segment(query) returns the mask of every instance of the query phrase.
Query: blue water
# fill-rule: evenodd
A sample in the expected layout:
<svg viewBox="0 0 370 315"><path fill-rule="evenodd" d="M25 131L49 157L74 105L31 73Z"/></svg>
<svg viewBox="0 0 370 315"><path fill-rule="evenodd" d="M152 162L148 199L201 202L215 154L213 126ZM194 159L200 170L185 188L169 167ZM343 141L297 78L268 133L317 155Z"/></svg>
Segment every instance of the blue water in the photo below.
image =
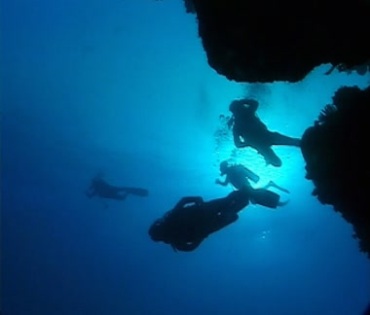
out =
<svg viewBox="0 0 370 315"><path fill-rule="evenodd" d="M227 137L217 142L215 133L220 126L219 115L227 113L230 100L247 95L258 98L260 102L259 116L271 129L299 137L312 124L325 104L330 103L334 90L343 85L366 87L370 84L369 76L339 74L323 75L330 65L319 66L300 83L240 84L227 80L209 67L197 33L196 17L185 14L182 1L122 0L62 0L6 0L1 2L1 85L1 127L2 251L1 255L2 279L1 306L3 315L118 314L141 315L237 314L266 315L360 315L370 300L370 271L368 258L360 252L351 227L329 206L322 206L311 194L313 184L305 179L304 161L298 148L275 148L284 163L281 168L266 167L259 155L249 149L233 153L233 144ZM206 200L227 195L233 188L216 186L219 162L232 155L238 161L244 163L261 176L261 182L272 179L290 190L288 205L275 211L252 205L242 212L237 222L206 239L196 251L190 253L174 252L169 246L151 241L147 233L149 225L185 195L201 195ZM113 184L147 188L151 192L147 198L131 196L124 202L109 201L106 208L102 200L85 198L84 192L90 180L98 172L104 172L107 180Z"/></svg>

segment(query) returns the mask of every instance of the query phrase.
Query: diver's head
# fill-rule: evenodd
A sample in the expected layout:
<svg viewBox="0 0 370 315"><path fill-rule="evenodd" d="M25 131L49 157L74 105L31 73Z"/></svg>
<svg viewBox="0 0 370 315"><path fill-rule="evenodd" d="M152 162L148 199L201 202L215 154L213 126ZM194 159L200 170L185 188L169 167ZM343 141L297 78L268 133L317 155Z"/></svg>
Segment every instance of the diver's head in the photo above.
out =
<svg viewBox="0 0 370 315"><path fill-rule="evenodd" d="M244 98L243 103L251 106L258 106L259 104L259 102L257 100L250 98L246 99L245 100Z"/></svg>
<svg viewBox="0 0 370 315"><path fill-rule="evenodd" d="M157 219L150 227L148 233L152 240L157 242L159 241L163 241L165 238L165 230L162 219Z"/></svg>
<svg viewBox="0 0 370 315"><path fill-rule="evenodd" d="M231 102L229 106L229 111L233 113L233 114L238 111L238 108L239 110L242 106L242 102L241 104L240 100L235 100Z"/></svg>
<svg viewBox="0 0 370 315"><path fill-rule="evenodd" d="M247 99L236 100L232 101L229 106L229 110L234 114L247 105L254 106L258 106L258 104L259 104L257 100L249 98L245 98Z"/></svg>
<svg viewBox="0 0 370 315"><path fill-rule="evenodd" d="M224 161L220 163L220 167L219 165L221 175L225 175L229 166L229 165L228 161Z"/></svg>

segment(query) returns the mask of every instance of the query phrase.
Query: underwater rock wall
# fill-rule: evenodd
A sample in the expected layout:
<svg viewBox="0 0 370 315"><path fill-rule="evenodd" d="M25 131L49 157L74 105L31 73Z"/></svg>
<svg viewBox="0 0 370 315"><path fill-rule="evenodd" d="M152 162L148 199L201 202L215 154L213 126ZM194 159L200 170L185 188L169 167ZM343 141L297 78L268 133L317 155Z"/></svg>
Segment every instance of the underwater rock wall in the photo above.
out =
<svg viewBox="0 0 370 315"><path fill-rule="evenodd" d="M329 74L335 69L350 73L354 71L363 76L370 71L370 46L368 42L370 35L370 0L343 1L327 0L300 1L290 0L269 0L259 1L237 0L183 0L187 13L196 14L199 34L210 65L221 75L238 82L268 82L281 81L296 82L302 80L312 70L319 65L331 63L334 67L325 74ZM357 88L341 87L333 97L333 103L326 106L313 126L307 129L302 139L302 152L306 163L307 179L311 180L315 187L313 194L324 204L330 204L354 227L355 236L359 241L361 250L370 257L370 190L370 170L367 165L370 161L370 87L362 91Z"/></svg>
<svg viewBox="0 0 370 315"><path fill-rule="evenodd" d="M340 212L344 219L354 226L355 237L359 239L360 249L370 257L370 147L370 86L363 91L356 87L342 87L336 91L333 97L333 103L326 106L320 114L314 125L307 129L302 138L302 151L306 164L306 178L312 181L315 187L313 193L321 203L333 205L335 211Z"/></svg>
<svg viewBox="0 0 370 315"><path fill-rule="evenodd" d="M183 0L187 12L196 14L198 25L198 29L208 60L209 65L222 75L237 82L262 82L285 81L294 82L302 80L312 69L322 64L344 65L352 67L367 63L370 58L370 46L368 42L370 35L369 23L370 19L370 0L345 0L341 1L329 0L300 1L292 0L269 0L259 1L237 0Z"/></svg>

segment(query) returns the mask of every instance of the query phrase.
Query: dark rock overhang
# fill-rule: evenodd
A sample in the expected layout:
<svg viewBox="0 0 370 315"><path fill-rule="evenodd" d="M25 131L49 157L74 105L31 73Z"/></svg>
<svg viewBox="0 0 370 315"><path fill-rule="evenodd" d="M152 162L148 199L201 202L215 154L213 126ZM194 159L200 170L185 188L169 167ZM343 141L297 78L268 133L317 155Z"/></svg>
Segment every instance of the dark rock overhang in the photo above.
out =
<svg viewBox="0 0 370 315"><path fill-rule="evenodd" d="M186 11L196 14L198 25L198 29L208 60L209 65L222 75L237 82L262 82L285 81L294 82L302 80L311 70L320 65L330 63L334 65L344 64L348 67L362 65L370 60L370 47L369 43L370 33L370 0L346 0L342 1L326 0L299 1L293 0L264 0L260 1L234 0L223 1L219 0L184 0Z"/></svg>

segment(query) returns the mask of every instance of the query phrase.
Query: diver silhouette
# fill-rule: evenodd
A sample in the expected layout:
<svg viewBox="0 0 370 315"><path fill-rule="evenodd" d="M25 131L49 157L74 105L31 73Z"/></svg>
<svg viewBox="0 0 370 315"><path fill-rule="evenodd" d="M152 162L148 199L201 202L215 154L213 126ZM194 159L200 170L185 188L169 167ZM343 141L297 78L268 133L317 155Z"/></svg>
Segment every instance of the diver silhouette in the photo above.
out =
<svg viewBox="0 0 370 315"><path fill-rule="evenodd" d="M107 199L121 200L125 200L129 194L144 197L148 196L149 192L147 189L134 187L129 187L121 186L123 187L114 186L106 182L103 178L102 174L97 174L91 181L90 186L85 193L87 197L91 198L96 196Z"/></svg>
<svg viewBox="0 0 370 315"><path fill-rule="evenodd" d="M249 197L250 202L253 204L258 204L266 207L275 209L279 206L283 206L287 204L289 200L285 201L281 201L280 196L276 193L266 189L273 187L277 189L286 193L290 193L288 190L278 185L272 181L270 181L264 186L260 188L253 188L250 183L250 180L255 183L256 183L260 180L259 176L249 169L243 165L239 164L229 164L227 160L220 163L220 168L221 176L227 175L224 182L217 178L215 182L220 185L225 186L229 184L233 185L236 190L246 191L246 193Z"/></svg>
<svg viewBox="0 0 370 315"><path fill-rule="evenodd" d="M176 251L192 251L198 247L204 239L212 233L216 232L234 222L238 219L238 212L247 206L249 202L249 196L243 191L233 191L227 197L215 199L208 201L203 201L202 197L198 196L194 197L185 197L180 200L173 209L169 211L161 218L155 221L150 227L148 232L152 240L156 242L163 242L170 245Z"/></svg>
<svg viewBox="0 0 370 315"><path fill-rule="evenodd" d="M280 167L283 164L281 160L272 149L271 146L276 145L300 146L301 139L286 136L279 133L270 131L267 127L256 114L257 109L259 105L258 101L251 99L241 99L232 101L229 106L229 110L233 113L228 123L229 128L232 128L233 133L234 143L237 148L251 147L258 151L264 158L267 164L270 164L276 167Z"/></svg>

